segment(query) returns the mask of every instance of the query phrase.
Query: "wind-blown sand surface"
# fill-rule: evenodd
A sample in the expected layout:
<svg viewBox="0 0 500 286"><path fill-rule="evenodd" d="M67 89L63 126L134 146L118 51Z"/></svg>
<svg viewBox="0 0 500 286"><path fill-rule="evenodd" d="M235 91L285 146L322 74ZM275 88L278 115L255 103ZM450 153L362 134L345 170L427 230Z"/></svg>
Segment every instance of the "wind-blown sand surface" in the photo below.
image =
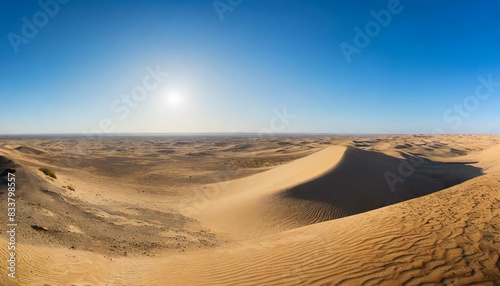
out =
<svg viewBox="0 0 500 286"><path fill-rule="evenodd" d="M500 285L500 137L471 135L409 135L405 136L295 136L257 139L249 137L109 138L94 140L79 138L0 138L0 170L15 170L17 182L17 279L9 279L2 264L0 285L401 285L439 284L450 285ZM0 259L5 262L8 256L5 232L0 240ZM6 202L6 172L2 172L0 199ZM39 171L40 166L55 170L57 178L53 179ZM6 213L0 216L0 223L6 224Z"/></svg>

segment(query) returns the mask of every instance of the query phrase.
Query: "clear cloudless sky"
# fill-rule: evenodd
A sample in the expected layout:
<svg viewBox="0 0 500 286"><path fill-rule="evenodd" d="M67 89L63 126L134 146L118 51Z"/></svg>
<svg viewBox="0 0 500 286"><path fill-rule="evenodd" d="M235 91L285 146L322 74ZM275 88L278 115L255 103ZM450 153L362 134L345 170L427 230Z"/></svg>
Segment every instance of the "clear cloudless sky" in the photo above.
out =
<svg viewBox="0 0 500 286"><path fill-rule="evenodd" d="M218 1L220 10L232 4L227 11L218 13L212 1L72 1L54 6L54 0L28 1L3 0L0 4L0 134L37 133L81 133L98 129L115 132L258 132L268 127L278 132L345 133L431 133L437 130L448 133L500 133L500 0L460 1L401 0L399 14L392 14L390 22L377 33L372 30L369 44L351 55L348 63L340 45L344 43L355 47L356 27L364 31L367 24L374 20L372 13L387 9L394 0L336 1ZM141 89L143 78L148 76L148 67L169 74L162 83L148 92L143 101L133 101L134 109L122 101L122 96ZM45 2L55 13L34 33L23 36L25 21L43 23L43 7ZM490 92L490 97L478 99L475 88L480 84L479 76L493 82L488 87L480 88L481 93ZM284 110L291 115L284 120L278 114Z"/></svg>

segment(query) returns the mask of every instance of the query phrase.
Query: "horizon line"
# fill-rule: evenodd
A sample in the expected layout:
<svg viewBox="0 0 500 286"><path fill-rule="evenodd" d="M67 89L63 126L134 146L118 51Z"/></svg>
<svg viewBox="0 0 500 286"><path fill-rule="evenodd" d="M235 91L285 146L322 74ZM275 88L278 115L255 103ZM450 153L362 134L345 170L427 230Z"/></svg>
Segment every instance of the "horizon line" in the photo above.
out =
<svg viewBox="0 0 500 286"><path fill-rule="evenodd" d="M22 136L35 137L37 136L42 137L53 137L57 136L66 137L87 137L91 138L100 137L115 137L128 136L132 137L161 136L222 136L238 135L245 136L259 136L263 137L284 136L288 136L307 135L311 136L316 135L335 135L350 136L354 135L359 136L388 135L400 136L405 135L427 135L425 136L434 135L500 135L500 134L490 133L354 133L316 132L283 132L267 133L263 134L258 132L125 132L121 133L43 133L22 133L0 134L0 138L5 137L18 137Z"/></svg>

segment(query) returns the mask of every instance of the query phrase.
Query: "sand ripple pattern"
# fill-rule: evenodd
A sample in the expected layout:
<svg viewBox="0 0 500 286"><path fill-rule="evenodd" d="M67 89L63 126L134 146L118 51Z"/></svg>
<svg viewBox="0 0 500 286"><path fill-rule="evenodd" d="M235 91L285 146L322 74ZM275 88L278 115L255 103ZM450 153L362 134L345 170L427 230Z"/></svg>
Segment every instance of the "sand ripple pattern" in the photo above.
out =
<svg viewBox="0 0 500 286"><path fill-rule="evenodd" d="M167 270L175 264L185 262L180 268L192 276L190 281L197 285L424 285L499 285L500 281L500 175L486 175L441 192L381 209L354 216L317 224L259 239L248 241L241 245L197 256L191 261L187 256L183 259L174 259L163 267ZM186 279L182 273L165 281L175 284ZM160 282L151 278L151 284Z"/></svg>
<svg viewBox="0 0 500 286"><path fill-rule="evenodd" d="M500 174L482 176L438 193L358 215L312 225L269 236L214 249L161 258L122 258L114 260L91 253L77 251L71 258L63 249L29 246L20 248L21 260L18 285L277 285L487 285L500 285L499 255L500 241ZM1 285L11 285L7 279L2 275ZM0 253L3 261L7 253L2 247Z"/></svg>

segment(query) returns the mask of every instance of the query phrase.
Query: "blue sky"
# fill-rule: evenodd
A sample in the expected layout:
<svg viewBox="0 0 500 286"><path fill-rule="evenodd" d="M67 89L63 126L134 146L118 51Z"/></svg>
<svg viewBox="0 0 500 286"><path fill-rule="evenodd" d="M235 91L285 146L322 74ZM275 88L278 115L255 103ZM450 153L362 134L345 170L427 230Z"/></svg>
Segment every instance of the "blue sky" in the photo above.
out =
<svg viewBox="0 0 500 286"><path fill-rule="evenodd" d="M0 1L0 134L33 133L132 132L259 132L264 130L276 132L376 133L500 133L500 7L500 1L443 1L409 0L394 1L226 1L189 1L70 1L66 5L52 0L34 1ZM156 70L165 77L156 83L149 70ZM346 56L341 45L352 47L356 52ZM355 45L359 37L370 40L368 45ZM285 108L290 117L278 116ZM38 31L33 32L25 25L33 25ZM383 16L377 23L373 13ZM144 80L150 85L145 89Z"/></svg>

